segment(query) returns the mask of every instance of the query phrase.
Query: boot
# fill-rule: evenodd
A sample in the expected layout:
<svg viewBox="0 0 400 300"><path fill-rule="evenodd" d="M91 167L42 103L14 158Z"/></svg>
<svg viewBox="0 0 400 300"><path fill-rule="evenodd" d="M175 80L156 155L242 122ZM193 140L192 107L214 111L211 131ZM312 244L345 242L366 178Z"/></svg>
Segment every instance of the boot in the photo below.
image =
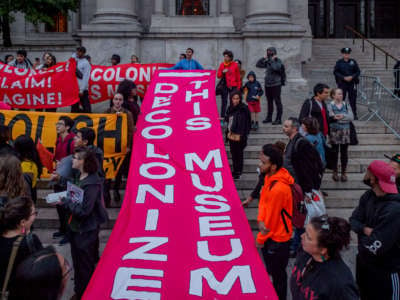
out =
<svg viewBox="0 0 400 300"><path fill-rule="evenodd" d="M337 170L333 170L332 179L336 182L340 181L339 180L338 171Z"/></svg>
<svg viewBox="0 0 400 300"><path fill-rule="evenodd" d="M272 124L273 125L278 125L282 124L281 120L280 119L276 119Z"/></svg>
<svg viewBox="0 0 400 300"><path fill-rule="evenodd" d="M257 120L255 123L254 129L257 130L259 128L259 124Z"/></svg>
<svg viewBox="0 0 400 300"><path fill-rule="evenodd" d="M251 121L251 129L255 129L255 122L253 121Z"/></svg>
<svg viewBox="0 0 400 300"><path fill-rule="evenodd" d="M272 117L268 116L267 116L265 120L262 121L264 124L269 123L273 122L272 121Z"/></svg>
<svg viewBox="0 0 400 300"><path fill-rule="evenodd" d="M343 168L342 166L341 180L342 182L346 182L348 180L346 172L346 168Z"/></svg>

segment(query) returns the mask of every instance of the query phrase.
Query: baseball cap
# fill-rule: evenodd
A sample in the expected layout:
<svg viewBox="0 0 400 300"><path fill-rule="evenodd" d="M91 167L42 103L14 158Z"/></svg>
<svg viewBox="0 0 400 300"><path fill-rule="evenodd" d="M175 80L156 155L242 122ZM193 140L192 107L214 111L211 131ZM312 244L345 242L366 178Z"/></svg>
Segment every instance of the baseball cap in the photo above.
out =
<svg viewBox="0 0 400 300"><path fill-rule="evenodd" d="M394 156L390 157L390 156L385 154L384 156L390 160L400 164L400 154L395 154Z"/></svg>
<svg viewBox="0 0 400 300"><path fill-rule="evenodd" d="M389 164L383 161L378 160L374 160L368 167L368 169L374 176L378 178L378 183L381 188L385 193L395 194L399 193L396 185L396 178L394 170Z"/></svg>

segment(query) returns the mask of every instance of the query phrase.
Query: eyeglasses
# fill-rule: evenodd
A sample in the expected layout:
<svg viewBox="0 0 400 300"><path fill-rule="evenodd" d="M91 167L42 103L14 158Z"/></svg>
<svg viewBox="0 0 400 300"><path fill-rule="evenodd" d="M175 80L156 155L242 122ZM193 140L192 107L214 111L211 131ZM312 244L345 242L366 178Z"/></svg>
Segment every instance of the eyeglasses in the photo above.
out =
<svg viewBox="0 0 400 300"><path fill-rule="evenodd" d="M324 215L320 217L320 220L322 224L321 227L321 229L326 230L330 231L328 230L330 230L330 225L328 221L328 215Z"/></svg>

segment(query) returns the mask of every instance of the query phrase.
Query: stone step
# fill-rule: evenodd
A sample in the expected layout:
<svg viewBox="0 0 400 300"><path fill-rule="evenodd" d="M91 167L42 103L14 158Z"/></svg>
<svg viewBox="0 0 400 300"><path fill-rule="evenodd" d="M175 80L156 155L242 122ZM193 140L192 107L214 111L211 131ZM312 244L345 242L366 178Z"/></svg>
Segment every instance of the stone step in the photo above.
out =
<svg viewBox="0 0 400 300"><path fill-rule="evenodd" d="M399 152L399 146L395 145L359 145L355 146L349 146L349 158L364 158L381 159L385 159L383 155L391 155ZM260 150L260 146L256 146L247 146L244 151L244 155L245 159L255 159L259 157ZM228 158L232 158L229 150L229 146L226 147Z"/></svg>
<svg viewBox="0 0 400 300"><path fill-rule="evenodd" d="M349 160L347 168L347 172L352 173L364 173L369 164L375 159L359 159L353 158ZM244 163L244 167L243 172L246 173L256 173L260 162L259 159L246 159ZM326 169L326 173L331 173L331 171ZM340 169L340 158L339 160L339 171ZM384 159L386 158L381 158Z"/></svg>
<svg viewBox="0 0 400 300"><path fill-rule="evenodd" d="M358 135L359 145L375 145L377 144L382 145L400 145L400 139L392 134L383 134L360 133ZM261 146L268 143L274 143L277 141L282 141L286 143L288 142L288 137L281 133L272 133L267 135L258 133L257 131L252 131L248 137L248 145L259 145Z"/></svg>
<svg viewBox="0 0 400 300"><path fill-rule="evenodd" d="M365 175L361 173L348 173L348 182L334 182L330 176L324 176L322 182L321 188L324 190L364 190L368 188L362 181ZM237 189L252 189L256 184L258 180L258 175L255 173L244 173L239 180L235 180L235 184Z"/></svg>
<svg viewBox="0 0 400 300"><path fill-rule="evenodd" d="M357 133L362 134L384 134L386 133L391 134L391 131L383 126L382 124L376 125L359 125L355 122L355 128L356 126ZM255 133L260 134L282 134L282 136L284 136L282 130L282 125L268 126L263 125L265 124L260 125L260 126L258 130L254 132L252 130L251 134ZM263 123L261 119L259 123ZM265 117L262 114L261 117Z"/></svg>

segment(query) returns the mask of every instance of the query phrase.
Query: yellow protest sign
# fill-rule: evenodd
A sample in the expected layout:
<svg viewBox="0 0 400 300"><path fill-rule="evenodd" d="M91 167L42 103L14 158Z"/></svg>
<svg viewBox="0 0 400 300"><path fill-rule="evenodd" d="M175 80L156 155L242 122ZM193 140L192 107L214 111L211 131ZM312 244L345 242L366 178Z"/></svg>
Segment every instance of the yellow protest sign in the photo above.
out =
<svg viewBox="0 0 400 300"><path fill-rule="evenodd" d="M127 138L128 132L126 114L90 114L68 113L41 112L0 110L0 124L8 125L12 134L12 140L21 135L29 135L36 143L39 139L43 145L49 150L54 153L57 137L56 124L61 116L67 116L74 120L74 128L92 127L96 134L95 144L104 151L104 159L103 166L107 178L114 178L118 170L121 165L127 150Z"/></svg>

